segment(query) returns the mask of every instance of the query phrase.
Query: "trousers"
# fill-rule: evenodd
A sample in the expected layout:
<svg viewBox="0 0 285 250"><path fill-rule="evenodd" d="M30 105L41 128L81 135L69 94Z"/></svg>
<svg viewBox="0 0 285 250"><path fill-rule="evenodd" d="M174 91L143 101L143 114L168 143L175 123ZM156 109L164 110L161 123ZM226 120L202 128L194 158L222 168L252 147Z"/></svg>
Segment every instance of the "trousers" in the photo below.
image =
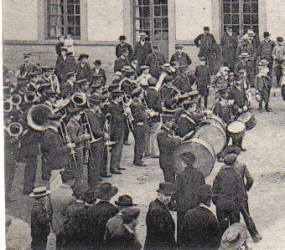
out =
<svg viewBox="0 0 285 250"><path fill-rule="evenodd" d="M122 155L123 145L124 135L124 131L120 136L119 140L117 140L117 143L112 146L111 153L110 169L113 170L118 170L118 169L120 166L121 159Z"/></svg>
<svg viewBox="0 0 285 250"><path fill-rule="evenodd" d="M24 175L24 183L23 194L30 194L33 190L35 182L36 177L37 165L37 156L31 156L25 159L26 166L25 164Z"/></svg>
<svg viewBox="0 0 285 250"><path fill-rule="evenodd" d="M143 154L145 149L145 143L146 129L146 125L144 124L140 125L134 124L134 138L135 142L134 149L134 163L139 163L141 162L143 158Z"/></svg>
<svg viewBox="0 0 285 250"><path fill-rule="evenodd" d="M231 225L240 221L240 210L238 209L222 209L217 207L216 210L217 219L220 225L222 233Z"/></svg>

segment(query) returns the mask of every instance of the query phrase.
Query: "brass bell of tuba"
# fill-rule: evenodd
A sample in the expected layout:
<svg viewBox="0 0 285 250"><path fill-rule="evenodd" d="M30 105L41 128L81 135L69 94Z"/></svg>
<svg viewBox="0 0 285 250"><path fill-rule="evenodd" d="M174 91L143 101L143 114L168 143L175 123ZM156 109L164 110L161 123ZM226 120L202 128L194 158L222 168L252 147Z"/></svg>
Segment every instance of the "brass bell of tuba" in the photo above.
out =
<svg viewBox="0 0 285 250"><path fill-rule="evenodd" d="M49 128L50 124L50 120L49 120L48 116L53 113L53 111L48 105L42 104L36 104L38 105L34 105L28 110L27 117L27 124L33 129L37 131L43 131Z"/></svg>
<svg viewBox="0 0 285 250"><path fill-rule="evenodd" d="M11 123L10 123L7 129L10 136L12 137L16 137L20 136L23 132L23 127L21 123L17 122L13 122Z"/></svg>

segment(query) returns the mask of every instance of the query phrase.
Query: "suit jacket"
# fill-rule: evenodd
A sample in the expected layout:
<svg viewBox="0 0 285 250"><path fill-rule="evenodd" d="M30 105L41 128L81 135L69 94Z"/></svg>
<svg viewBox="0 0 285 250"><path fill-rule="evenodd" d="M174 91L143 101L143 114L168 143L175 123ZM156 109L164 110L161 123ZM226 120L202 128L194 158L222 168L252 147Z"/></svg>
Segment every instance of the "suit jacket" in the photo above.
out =
<svg viewBox="0 0 285 250"><path fill-rule="evenodd" d="M89 243L90 247L93 247L90 249L99 249L103 244L106 227L107 222L118 213L118 209L113 205L107 201L101 201L96 204L97 205L91 206L87 209L87 216L88 222L87 222L89 234L90 234Z"/></svg>
<svg viewBox="0 0 285 250"><path fill-rule="evenodd" d="M140 102L139 101L134 99L131 104L130 106L133 118L134 118L134 122L142 122L146 123L147 121L147 115L145 106Z"/></svg>
<svg viewBox="0 0 285 250"><path fill-rule="evenodd" d="M67 74L70 72L75 70L75 67L76 63L74 57L70 55L67 55L65 61L62 56L59 56L57 61L56 64L55 71L58 78L60 82L63 82L67 80Z"/></svg>
<svg viewBox="0 0 285 250"><path fill-rule="evenodd" d="M147 104L148 108L149 108L157 112L162 113L162 106L161 97L157 90L154 87L150 87L146 90L145 95L145 100Z"/></svg>
<svg viewBox="0 0 285 250"><path fill-rule="evenodd" d="M258 48L258 56L262 58L266 58L267 60L272 61L272 53L275 46L275 45L274 41L269 40L267 43L264 39L264 41L261 41Z"/></svg>
<svg viewBox="0 0 285 250"><path fill-rule="evenodd" d="M102 68L101 67L97 73L94 68L91 72L91 86L93 85L97 85L99 82L101 86L105 86L107 79L105 70Z"/></svg>
<svg viewBox="0 0 285 250"><path fill-rule="evenodd" d="M89 64L90 63L85 63L82 68L81 63L82 62L78 62L75 67L76 79L77 80L87 79L87 81L90 81L91 77L91 68Z"/></svg>
<svg viewBox="0 0 285 250"><path fill-rule="evenodd" d="M211 34L206 34L208 35L202 34L201 34L195 38L194 42L196 46L200 48L199 54L198 55L199 57L203 56L208 57L210 53L211 54L216 54L218 53L218 49L216 41L213 35Z"/></svg>
<svg viewBox="0 0 285 250"><path fill-rule="evenodd" d="M219 224L214 214L210 210L205 207L200 205L200 206L190 210L185 214L183 224L181 245L180 249L191 249L195 250L214 249L218 249L220 244L221 232Z"/></svg>
<svg viewBox="0 0 285 250"><path fill-rule="evenodd" d="M196 82L197 88L202 96L208 94L208 89L210 85L211 81L210 76L210 71L209 66L205 65L207 66L198 65L200 66L197 66L195 72Z"/></svg>
<svg viewBox="0 0 285 250"><path fill-rule="evenodd" d="M213 183L213 192L216 196L213 197L213 201L217 208L224 210L231 210L240 209L241 204L245 201L245 189L244 184L240 176L235 170L232 166L228 166L224 165L219 171Z"/></svg>
<svg viewBox="0 0 285 250"><path fill-rule="evenodd" d="M200 204L200 195L198 194L200 189L200 186L205 184L205 179L201 172L195 168L191 167L186 167L183 172L178 175L176 179L176 189L175 193L176 195L177 211L186 212L190 209L192 209L196 207Z"/></svg>
<svg viewBox="0 0 285 250"><path fill-rule="evenodd" d="M129 60L131 58L133 54L133 50L131 45L127 43L126 43L122 46L121 44L117 44L116 47L116 55L118 59L123 53L123 51L127 50L128 52L128 56Z"/></svg>
<svg viewBox="0 0 285 250"><path fill-rule="evenodd" d="M138 59L139 66L141 66L145 64L146 59L148 55L152 53L152 50L150 42L146 41L145 42L143 46L140 41L138 42L137 42L134 48L134 52L133 57L137 59Z"/></svg>
<svg viewBox="0 0 285 250"><path fill-rule="evenodd" d="M145 250L166 249L173 249L176 247L175 236L175 224L173 219L167 207L160 201L157 199L150 203L148 211L146 217L147 232L145 244L144 248Z"/></svg>
<svg viewBox="0 0 285 250"><path fill-rule="evenodd" d="M114 67L114 72L121 71L124 66L129 66L130 64L128 59L127 58L125 59L119 58L115 60Z"/></svg>
<svg viewBox="0 0 285 250"><path fill-rule="evenodd" d="M221 43L222 53L223 57L227 59L227 61L229 60L233 61L235 59L237 46L238 46L238 39L237 35L233 33L232 36L231 36L226 33L222 36Z"/></svg>
<svg viewBox="0 0 285 250"><path fill-rule="evenodd" d="M87 116L90 126L92 132L95 138L97 139L101 137L104 137L104 128L105 118L102 112L101 114L92 112L90 110L86 110L85 112Z"/></svg>
<svg viewBox="0 0 285 250"><path fill-rule="evenodd" d="M161 71L161 70L160 66L164 64L166 61L163 55L155 53L153 53L148 55L145 61L145 65L151 66L150 67L150 74L154 77L158 79L160 75Z"/></svg>
<svg viewBox="0 0 285 250"><path fill-rule="evenodd" d="M176 54L176 53L171 56L170 62L172 65L174 61L178 62L182 65L187 65L187 66L191 65L192 62L190 58L187 53L183 52L182 51L181 55Z"/></svg>

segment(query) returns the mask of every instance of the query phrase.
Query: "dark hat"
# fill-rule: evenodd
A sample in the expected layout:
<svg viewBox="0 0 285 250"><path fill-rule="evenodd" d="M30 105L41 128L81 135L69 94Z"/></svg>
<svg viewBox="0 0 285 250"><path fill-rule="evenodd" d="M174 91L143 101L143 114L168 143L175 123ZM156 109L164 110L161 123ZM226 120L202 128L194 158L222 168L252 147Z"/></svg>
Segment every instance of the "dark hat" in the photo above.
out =
<svg viewBox="0 0 285 250"><path fill-rule="evenodd" d="M95 60L94 63L94 65L101 65L101 63L102 65L101 60Z"/></svg>
<svg viewBox="0 0 285 250"><path fill-rule="evenodd" d="M283 42L284 41L283 37L277 37L277 41L279 42Z"/></svg>
<svg viewBox="0 0 285 250"><path fill-rule="evenodd" d="M204 32L205 31L209 31L210 30L209 26L204 26L206 27L203 27Z"/></svg>
<svg viewBox="0 0 285 250"><path fill-rule="evenodd" d="M135 88L131 93L132 98L133 97L136 96L141 93L142 89L139 87Z"/></svg>
<svg viewBox="0 0 285 250"><path fill-rule="evenodd" d="M176 44L175 47L175 49L182 49L183 47L184 46L180 44Z"/></svg>
<svg viewBox="0 0 285 250"><path fill-rule="evenodd" d="M153 49L156 50L160 49L160 46L156 44L154 46L153 44Z"/></svg>
<svg viewBox="0 0 285 250"><path fill-rule="evenodd" d="M246 226L240 223L236 223L227 228L222 237L220 249L238 249L244 244L248 237L247 235L247 231Z"/></svg>
<svg viewBox="0 0 285 250"><path fill-rule="evenodd" d="M181 156L180 156L182 161L187 165L191 165L192 166L196 161L197 160L195 155L193 153L189 152L184 152L186 153L181 154Z"/></svg>
<svg viewBox="0 0 285 250"><path fill-rule="evenodd" d="M113 185L110 183L102 183L95 192L95 197L100 199L103 200L107 200L111 198L112 197L117 194L118 190L119 189L115 186L111 186Z"/></svg>
<svg viewBox="0 0 285 250"><path fill-rule="evenodd" d="M89 58L89 55L84 53L80 54L80 55L78 59L78 61L80 61L84 58Z"/></svg>
<svg viewBox="0 0 285 250"><path fill-rule="evenodd" d="M224 159L224 163L227 165L231 165L236 161L237 157L237 155L232 153L233 154L230 154L226 155Z"/></svg>
<svg viewBox="0 0 285 250"><path fill-rule="evenodd" d="M61 51L66 51L67 53L68 49L67 47L66 47L61 47Z"/></svg>
<svg viewBox="0 0 285 250"><path fill-rule="evenodd" d="M120 41L125 40L126 40L126 36L125 35L121 35L119 38Z"/></svg>
<svg viewBox="0 0 285 250"><path fill-rule="evenodd" d="M153 77L152 77L148 79L148 85L151 86L156 86L157 82L157 79Z"/></svg>
<svg viewBox="0 0 285 250"><path fill-rule="evenodd" d="M44 187L38 187L34 188L32 193L28 196L32 198L36 198L43 197L49 195L51 191L49 190L47 190L47 188L43 186Z"/></svg>
<svg viewBox="0 0 285 250"><path fill-rule="evenodd" d="M111 94L112 98L116 97L121 96L125 93L124 92L119 90L114 90L116 91L112 91Z"/></svg>
<svg viewBox="0 0 285 250"><path fill-rule="evenodd" d="M95 195L94 190L89 189L85 191L83 197L83 201L89 204L95 203L96 202L96 198Z"/></svg>
<svg viewBox="0 0 285 250"><path fill-rule="evenodd" d="M266 31L263 33L264 38L271 36L270 35L270 33Z"/></svg>
<svg viewBox="0 0 285 250"><path fill-rule="evenodd" d="M24 53L23 56L24 60L25 58L29 58L33 55L30 53Z"/></svg>
<svg viewBox="0 0 285 250"><path fill-rule="evenodd" d="M123 222L124 224L128 224L132 222L133 220L137 219L140 213L140 209L138 208L133 207L129 207L127 208L126 208L121 211Z"/></svg>
<svg viewBox="0 0 285 250"><path fill-rule="evenodd" d="M118 201L115 201L115 204L119 206L125 206L129 207L131 206L135 206L138 204L134 204L131 196L127 195L121 195L123 196L119 196Z"/></svg>
<svg viewBox="0 0 285 250"><path fill-rule="evenodd" d="M175 189L173 184L168 182L164 182L166 183L160 183L159 185L159 189L157 190L156 191L160 193L162 193L167 196L171 196L174 193Z"/></svg>
<svg viewBox="0 0 285 250"><path fill-rule="evenodd" d="M139 68L142 70L149 69L150 67L148 65L144 65Z"/></svg>
<svg viewBox="0 0 285 250"><path fill-rule="evenodd" d="M88 189L86 185L82 184L78 184L74 186L73 189L73 196L74 196L78 199L83 199L84 195L87 190Z"/></svg>
<svg viewBox="0 0 285 250"><path fill-rule="evenodd" d="M76 75L75 71L71 71L67 73L67 78L69 78Z"/></svg>

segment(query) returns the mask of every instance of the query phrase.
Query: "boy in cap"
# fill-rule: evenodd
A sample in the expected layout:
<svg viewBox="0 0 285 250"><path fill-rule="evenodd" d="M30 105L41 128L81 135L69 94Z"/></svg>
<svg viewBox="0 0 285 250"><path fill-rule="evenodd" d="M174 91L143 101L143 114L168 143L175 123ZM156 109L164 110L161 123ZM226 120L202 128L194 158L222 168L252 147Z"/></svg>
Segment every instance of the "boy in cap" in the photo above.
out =
<svg viewBox="0 0 285 250"><path fill-rule="evenodd" d="M213 202L216 206L216 210L217 218L219 222L222 233L231 225L240 221L240 212L245 200L245 189L244 184L239 174L235 169L234 166L237 156L234 154L228 154L224 159L225 165L221 167L213 182L213 192L215 195L213 198Z"/></svg>
<svg viewBox="0 0 285 250"><path fill-rule="evenodd" d="M160 66L167 62L166 61L164 57L160 52L160 48L159 45L153 45L153 52L147 56L146 60L145 61L145 65L148 65L150 68L150 74L154 77L158 79L160 75L161 71L161 70Z"/></svg>
<svg viewBox="0 0 285 250"><path fill-rule="evenodd" d="M272 85L272 80L269 74L270 71L268 67L268 61L265 59L264 59L259 62L258 74L256 76L255 82L256 94L260 95L261 99L259 101L258 99L259 105L259 111L262 112L262 108L263 108L262 104L264 101L265 105L265 108L266 112L272 112L272 110L270 107L269 109L270 93Z"/></svg>
<svg viewBox="0 0 285 250"><path fill-rule="evenodd" d="M191 249L196 250L201 249L217 249L220 244L221 233L219 224L214 214L207 208L211 206L212 193L211 186L206 184L200 187L199 192L201 196L201 204L195 208L190 210L185 214L183 223L181 249Z"/></svg>
<svg viewBox="0 0 285 250"><path fill-rule="evenodd" d="M135 44L134 49L133 57L137 58L139 66L145 65L145 62L148 55L152 53L152 49L151 45L149 41L146 41L147 35L144 33L140 33L139 36L140 40Z"/></svg>
<svg viewBox="0 0 285 250"><path fill-rule="evenodd" d="M133 52L132 46L128 43L126 41L126 37L125 35L121 35L119 38L120 43L116 45L116 56L118 59L122 55L124 51L128 51L128 55L127 56L129 60L132 56Z"/></svg>
<svg viewBox="0 0 285 250"><path fill-rule="evenodd" d="M171 63L172 67L174 62L178 62L181 65L186 66L190 66L192 62L192 61L187 53L183 52L183 45L179 44L176 44L175 47L175 54L172 55L170 61L170 65Z"/></svg>
<svg viewBox="0 0 285 250"><path fill-rule="evenodd" d="M273 50L272 54L274 62L273 63L273 67L276 77L277 82L277 86L280 87L281 81L283 74L284 69L285 71L285 48L284 41L283 37L277 37L277 41L276 45Z"/></svg>
<svg viewBox="0 0 285 250"><path fill-rule="evenodd" d="M154 249L173 249L176 247L175 236L175 224L173 219L168 208L168 205L171 199L171 195L173 194L174 190L174 184L170 183L160 183L157 192L158 195L156 199L150 203L146 218L147 233L144 248L145 250Z"/></svg>
<svg viewBox="0 0 285 250"><path fill-rule="evenodd" d="M140 213L140 209L131 207L130 208L126 208L122 210L122 214L123 226L122 233L116 237L111 238L113 239L108 238L107 234L104 243L104 249L112 249L123 250L127 249L132 250L139 250L143 247L142 246L138 240L137 237L136 233L136 229L138 218Z"/></svg>
<svg viewBox="0 0 285 250"><path fill-rule="evenodd" d="M35 200L32 207L31 216L31 234L32 240L31 245L31 249L38 249L42 250L46 249L47 245L47 239L50 232L51 215L52 215L51 211L49 208L49 200L48 196L51 192L45 188L47 187L36 187L30 195L31 198L35 198Z"/></svg>
<svg viewBox="0 0 285 250"><path fill-rule="evenodd" d="M88 61L89 55L84 53L80 54L80 55L78 59L78 62L75 67L76 79L77 81L81 80L85 80L90 81L91 75L91 69L90 65Z"/></svg>

